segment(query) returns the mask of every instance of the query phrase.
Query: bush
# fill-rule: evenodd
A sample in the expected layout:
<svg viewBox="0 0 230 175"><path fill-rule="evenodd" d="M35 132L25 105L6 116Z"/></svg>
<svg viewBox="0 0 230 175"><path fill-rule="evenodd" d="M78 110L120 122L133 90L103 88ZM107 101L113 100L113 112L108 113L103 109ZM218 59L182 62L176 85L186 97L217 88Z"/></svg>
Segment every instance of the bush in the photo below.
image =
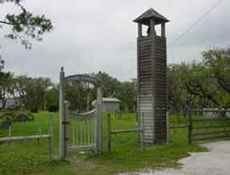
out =
<svg viewBox="0 0 230 175"><path fill-rule="evenodd" d="M6 111L1 114L0 115L0 119L4 121L7 120L18 122L23 122L30 121L34 120L34 115L32 113L23 111Z"/></svg>

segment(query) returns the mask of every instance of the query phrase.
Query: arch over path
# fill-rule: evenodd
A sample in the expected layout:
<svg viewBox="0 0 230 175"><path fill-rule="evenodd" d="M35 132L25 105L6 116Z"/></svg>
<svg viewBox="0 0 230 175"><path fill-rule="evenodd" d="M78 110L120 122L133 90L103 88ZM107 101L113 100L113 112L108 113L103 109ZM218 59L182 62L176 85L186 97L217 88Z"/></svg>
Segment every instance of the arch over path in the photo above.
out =
<svg viewBox="0 0 230 175"><path fill-rule="evenodd" d="M96 77L90 74L74 74L76 75L72 75L65 77L65 80L76 81L87 82L92 84L96 86L98 86Z"/></svg>
<svg viewBox="0 0 230 175"><path fill-rule="evenodd" d="M60 73L59 94L59 116L60 124L59 122L60 127L59 134L59 149L60 159L65 159L67 155L68 151L68 139L69 141L68 130L69 121L68 114L68 103L65 99L65 92L64 94L65 85L64 85L66 81L74 81L87 82L93 84L97 89L97 98L95 114L95 126L95 143L90 145L84 145L84 148L87 147L94 150L99 154L102 150L102 126L101 122L102 110L102 93L101 88L97 82L97 78L89 74L78 74L67 76L65 76L64 68L62 66Z"/></svg>

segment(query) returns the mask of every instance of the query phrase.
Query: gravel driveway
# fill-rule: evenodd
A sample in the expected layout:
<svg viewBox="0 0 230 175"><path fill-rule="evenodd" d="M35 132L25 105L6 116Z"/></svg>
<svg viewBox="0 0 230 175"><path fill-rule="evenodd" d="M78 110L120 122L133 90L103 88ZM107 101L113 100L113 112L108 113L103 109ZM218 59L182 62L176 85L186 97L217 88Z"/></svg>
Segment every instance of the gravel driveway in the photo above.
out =
<svg viewBox="0 0 230 175"><path fill-rule="evenodd" d="M179 161L182 165L182 169L167 169L159 171L153 171L142 173L134 173L137 175L230 175L230 141L226 141L222 142L219 142L206 144L202 145L206 147L209 149L209 152L197 153L192 153L191 156L180 160Z"/></svg>

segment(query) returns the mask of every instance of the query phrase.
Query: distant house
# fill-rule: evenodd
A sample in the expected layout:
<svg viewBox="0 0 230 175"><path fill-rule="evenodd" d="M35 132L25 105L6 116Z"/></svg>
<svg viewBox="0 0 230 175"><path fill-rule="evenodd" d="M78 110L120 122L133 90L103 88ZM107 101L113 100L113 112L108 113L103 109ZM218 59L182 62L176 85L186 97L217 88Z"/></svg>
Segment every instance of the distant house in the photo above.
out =
<svg viewBox="0 0 230 175"><path fill-rule="evenodd" d="M17 107L18 105L19 107L19 99L15 98L10 98L6 99L6 101L5 108L8 109L13 109ZM3 104L1 100L0 103L0 109L3 108Z"/></svg>
<svg viewBox="0 0 230 175"><path fill-rule="evenodd" d="M116 98L103 98L103 112L120 112L120 100ZM93 106L96 106L96 101L95 99L92 103Z"/></svg>

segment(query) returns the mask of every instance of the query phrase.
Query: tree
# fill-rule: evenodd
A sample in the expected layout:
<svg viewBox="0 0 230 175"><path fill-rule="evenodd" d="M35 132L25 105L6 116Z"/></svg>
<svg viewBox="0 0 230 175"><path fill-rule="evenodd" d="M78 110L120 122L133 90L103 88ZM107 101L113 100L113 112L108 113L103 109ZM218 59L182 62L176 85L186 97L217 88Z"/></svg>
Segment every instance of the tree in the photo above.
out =
<svg viewBox="0 0 230 175"><path fill-rule="evenodd" d="M47 90L46 94L45 99L46 110L48 110L52 112L54 112L58 111L58 109L59 103L58 105L59 94L58 87L54 85L52 86L48 89Z"/></svg>
<svg viewBox="0 0 230 175"><path fill-rule="evenodd" d="M112 77L108 74L104 72L99 71L96 75L97 80L101 87L102 87L103 95L105 97L111 97L116 95L117 94L118 94L120 83L117 79Z"/></svg>
<svg viewBox="0 0 230 175"><path fill-rule="evenodd" d="M45 17L45 15L35 15L31 12L29 11L22 5L21 0L0 0L0 4L9 3L11 3L18 7L20 12L17 14L13 14L9 13L4 16L3 19L0 19L0 27L4 26L8 26L12 30L5 36L11 39L16 39L20 40L23 45L27 48L31 48L31 44L30 39L34 39L39 41L43 38L40 37L46 32L50 32L53 27L53 26L50 20Z"/></svg>
<svg viewBox="0 0 230 175"><path fill-rule="evenodd" d="M203 60L204 64L209 70L213 79L217 79L216 80L220 88L227 93L230 94L230 49L213 49L203 52Z"/></svg>
<svg viewBox="0 0 230 175"><path fill-rule="evenodd" d="M116 96L121 102L121 110L129 112L135 112L136 106L136 86L135 82L131 81L126 81L124 82L120 82L120 85L118 91L117 89L117 94L115 94L115 98Z"/></svg>
<svg viewBox="0 0 230 175"><path fill-rule="evenodd" d="M12 92L11 88L12 86L13 75L9 72L5 73L6 72L0 72L0 99L2 106L3 110L5 108L7 100L7 98Z"/></svg>
<svg viewBox="0 0 230 175"><path fill-rule="evenodd" d="M185 83L186 77L184 77L184 73L186 69L187 71L187 66L184 64L174 64L168 66L167 71L168 79L167 77L168 85L168 105L169 109L173 112L183 111L184 110L186 106L186 102L188 98L191 98L188 93L185 87Z"/></svg>
<svg viewBox="0 0 230 175"><path fill-rule="evenodd" d="M211 107L220 108L229 108L230 106L230 49L212 49L203 52L203 59L199 62L195 62L187 64L181 63L183 64L168 65L168 99L169 105L171 110L176 111L181 111L191 102L194 108L213 108Z"/></svg>
<svg viewBox="0 0 230 175"><path fill-rule="evenodd" d="M47 78L32 78L24 76L20 76L20 77L15 78L15 87L17 95L19 95L19 96L21 100L21 104L23 104L25 108L33 112L37 112L39 110L45 110L46 108L46 96L48 89L52 84L50 80Z"/></svg>

